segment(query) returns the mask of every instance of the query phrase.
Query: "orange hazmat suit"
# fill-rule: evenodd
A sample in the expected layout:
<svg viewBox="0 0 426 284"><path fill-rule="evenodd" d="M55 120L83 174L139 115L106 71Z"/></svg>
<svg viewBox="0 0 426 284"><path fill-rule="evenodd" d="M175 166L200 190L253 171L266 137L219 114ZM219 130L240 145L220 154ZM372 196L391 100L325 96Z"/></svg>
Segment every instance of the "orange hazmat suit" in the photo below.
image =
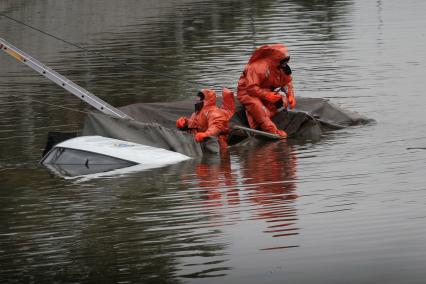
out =
<svg viewBox="0 0 426 284"><path fill-rule="evenodd" d="M207 137L218 137L220 146L222 148L227 148L227 136L230 130L229 126L229 122L235 111L235 106L234 93L230 90L226 88L223 88L222 93L223 99L221 108L216 106L216 94L214 90L208 89L202 89L201 92L204 96L203 100L203 105L200 110L193 113L190 118L182 117L177 120L176 123L177 128L182 129L187 128L190 132L194 134L197 142L201 142Z"/></svg>
<svg viewBox="0 0 426 284"><path fill-rule="evenodd" d="M263 45L254 51L239 80L238 84L237 99L244 105L248 119L251 128L259 128L264 131L286 137L286 133L282 130L277 129L276 125L270 119L276 114L278 109L277 104L282 100L281 105L287 107L289 104L292 109L296 106L296 101L294 97L294 92L292 82L291 70L287 64L290 57L287 47L281 44ZM286 97L281 96L277 90L282 90L286 93Z"/></svg>

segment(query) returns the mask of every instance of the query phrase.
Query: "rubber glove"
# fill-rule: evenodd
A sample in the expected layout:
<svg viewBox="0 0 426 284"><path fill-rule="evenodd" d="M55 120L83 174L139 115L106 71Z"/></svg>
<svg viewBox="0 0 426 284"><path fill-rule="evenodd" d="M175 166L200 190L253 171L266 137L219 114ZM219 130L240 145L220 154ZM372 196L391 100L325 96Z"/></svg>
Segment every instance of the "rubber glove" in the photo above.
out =
<svg viewBox="0 0 426 284"><path fill-rule="evenodd" d="M287 95L288 104L289 104L291 109L294 109L296 106L296 101L294 97L295 96L290 95L288 97Z"/></svg>
<svg viewBox="0 0 426 284"><path fill-rule="evenodd" d="M283 130L277 130L276 133L278 135L282 137L282 138L286 138L288 136L286 132Z"/></svg>
<svg viewBox="0 0 426 284"><path fill-rule="evenodd" d="M200 142L204 140L208 135L204 132L198 132L195 136L195 140L198 142Z"/></svg>
<svg viewBox="0 0 426 284"><path fill-rule="evenodd" d="M176 127L180 129L185 128L187 126L188 122L187 118L185 117L179 117L181 118L177 119L176 123Z"/></svg>
<svg viewBox="0 0 426 284"><path fill-rule="evenodd" d="M282 97L276 93L272 92L267 93L264 97L265 99L266 100L271 103L275 103L279 101Z"/></svg>

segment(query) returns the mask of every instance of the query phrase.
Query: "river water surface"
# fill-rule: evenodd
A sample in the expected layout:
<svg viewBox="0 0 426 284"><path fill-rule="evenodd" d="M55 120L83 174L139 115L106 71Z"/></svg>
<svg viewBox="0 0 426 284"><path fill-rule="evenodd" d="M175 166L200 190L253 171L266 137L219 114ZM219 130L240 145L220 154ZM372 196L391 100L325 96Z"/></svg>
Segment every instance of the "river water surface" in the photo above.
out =
<svg viewBox="0 0 426 284"><path fill-rule="evenodd" d="M91 0L80 1L34 0L2 0L0 4L0 13L103 55L85 52L0 15L0 36L115 106L139 102L160 102L189 98L201 87L218 88L223 85L235 89L240 73L254 48L266 43L284 43L290 48L296 96L326 98L338 105L376 120L374 124L349 128L324 134L320 141L282 142L232 149L229 156L186 162L173 166L125 175L88 180L64 180L38 165L48 131L77 131L81 129L88 106L27 67L2 53L0 57L0 283L352 283L423 283L426 276L426 151L424 84L426 72L425 0L337 0L331 1L295 0L282 1L262 0L137 1Z"/></svg>

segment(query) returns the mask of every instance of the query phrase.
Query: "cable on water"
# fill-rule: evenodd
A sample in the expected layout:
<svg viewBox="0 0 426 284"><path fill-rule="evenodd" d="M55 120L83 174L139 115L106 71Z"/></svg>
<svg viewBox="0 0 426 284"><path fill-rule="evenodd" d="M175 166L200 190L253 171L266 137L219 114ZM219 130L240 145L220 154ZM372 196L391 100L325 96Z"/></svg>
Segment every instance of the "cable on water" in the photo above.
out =
<svg viewBox="0 0 426 284"><path fill-rule="evenodd" d="M99 52L94 51L89 49L82 46L66 40L57 36L30 25L23 22L0 12L0 16L2 16L17 23L48 36L72 46L85 51L85 52L90 53L102 57L120 65L122 65L147 72L166 78L176 81L179 81L193 85L200 86L204 86L206 85L196 81L181 79L161 73L145 67L132 65L124 61L118 60L114 58L105 55Z"/></svg>

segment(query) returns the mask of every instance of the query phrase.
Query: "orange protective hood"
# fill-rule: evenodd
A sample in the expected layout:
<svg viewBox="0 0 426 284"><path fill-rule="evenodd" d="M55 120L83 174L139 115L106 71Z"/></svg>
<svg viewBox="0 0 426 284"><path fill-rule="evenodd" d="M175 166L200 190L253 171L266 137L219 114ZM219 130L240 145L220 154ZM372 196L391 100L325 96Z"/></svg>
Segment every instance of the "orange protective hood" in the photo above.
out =
<svg viewBox="0 0 426 284"><path fill-rule="evenodd" d="M216 94L214 90L208 89L202 89L201 91L204 95L205 96L204 101L204 107L215 106L216 106Z"/></svg>
<svg viewBox="0 0 426 284"><path fill-rule="evenodd" d="M281 60L285 58L289 57L289 52L286 46L282 44L273 44L269 45L264 45L256 49L253 53L248 63L249 64L250 64L259 60L265 59L269 61L270 63L278 65Z"/></svg>

